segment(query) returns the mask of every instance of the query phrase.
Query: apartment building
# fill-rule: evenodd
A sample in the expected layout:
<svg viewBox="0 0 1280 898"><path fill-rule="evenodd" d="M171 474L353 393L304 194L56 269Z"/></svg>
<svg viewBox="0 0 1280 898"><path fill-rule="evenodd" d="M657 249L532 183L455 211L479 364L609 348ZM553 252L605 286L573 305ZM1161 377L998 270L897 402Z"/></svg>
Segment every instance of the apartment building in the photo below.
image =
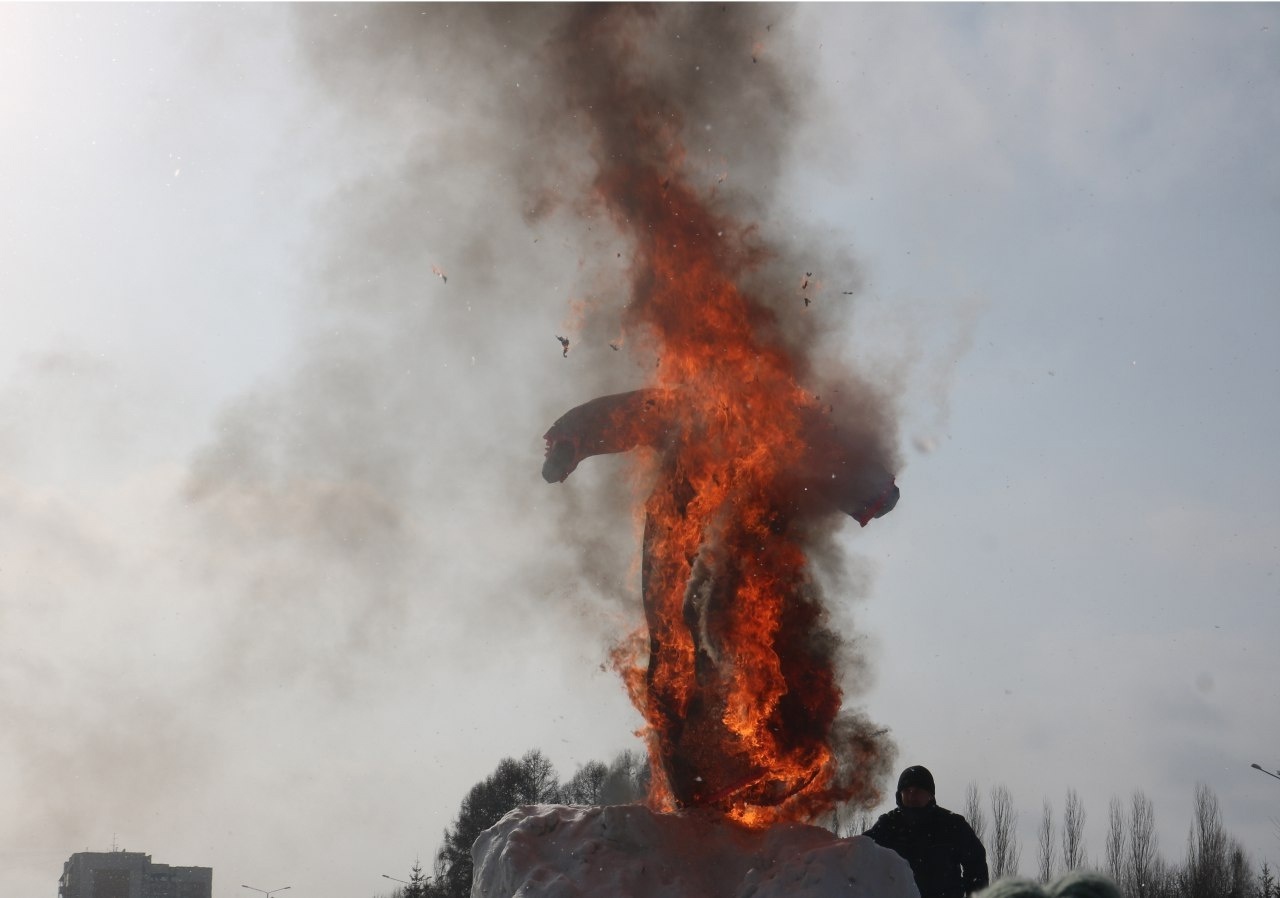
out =
<svg viewBox="0 0 1280 898"><path fill-rule="evenodd" d="M137 851L77 852L66 862L59 883L59 898L212 898L212 869L207 867L175 866L151 862L151 856Z"/></svg>

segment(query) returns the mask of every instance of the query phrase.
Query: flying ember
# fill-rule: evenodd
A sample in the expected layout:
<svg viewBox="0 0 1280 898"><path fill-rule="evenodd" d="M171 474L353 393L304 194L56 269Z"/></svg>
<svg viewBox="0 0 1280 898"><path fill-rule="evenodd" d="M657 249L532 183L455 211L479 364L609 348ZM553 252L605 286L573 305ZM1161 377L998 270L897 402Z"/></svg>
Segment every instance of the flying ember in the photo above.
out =
<svg viewBox="0 0 1280 898"><path fill-rule="evenodd" d="M650 802L657 808L714 807L749 825L808 818L839 801L867 798L885 758L874 726L842 709L838 636L830 627L808 553L842 512L864 525L894 508L898 498L883 415L868 389L850 378L818 377L802 343L780 322L778 296L794 290L795 281L771 286L757 275L774 253L758 239L755 229L718 209L713 187L701 193L689 175L678 107L629 65L633 30L644 25L644 14L629 10L589 8L570 27L572 45L595 60L612 59L603 75L576 80L572 98L594 129L597 200L633 246L624 324L630 350L645 354L650 380L631 392L598 397L567 412L548 430L544 479L561 483L587 456L625 452L645 486L640 580L647 633L614 656L633 700L646 720L654 784ZM739 50L748 61L762 52L748 41Z"/></svg>

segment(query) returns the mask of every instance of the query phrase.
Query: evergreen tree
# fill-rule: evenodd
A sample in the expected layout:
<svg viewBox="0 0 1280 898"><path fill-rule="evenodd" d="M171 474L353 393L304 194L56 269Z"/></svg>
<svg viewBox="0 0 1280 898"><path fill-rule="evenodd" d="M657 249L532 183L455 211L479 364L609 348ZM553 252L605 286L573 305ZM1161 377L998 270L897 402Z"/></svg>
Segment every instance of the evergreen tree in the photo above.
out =
<svg viewBox="0 0 1280 898"><path fill-rule="evenodd" d="M1268 863L1264 861L1258 876L1256 891L1258 898L1280 898L1280 891L1275 878L1271 871Z"/></svg>
<svg viewBox="0 0 1280 898"><path fill-rule="evenodd" d="M423 874L420 859L415 859L415 863L411 869L410 881L403 891L405 898L425 898L428 894L428 887L430 878Z"/></svg>

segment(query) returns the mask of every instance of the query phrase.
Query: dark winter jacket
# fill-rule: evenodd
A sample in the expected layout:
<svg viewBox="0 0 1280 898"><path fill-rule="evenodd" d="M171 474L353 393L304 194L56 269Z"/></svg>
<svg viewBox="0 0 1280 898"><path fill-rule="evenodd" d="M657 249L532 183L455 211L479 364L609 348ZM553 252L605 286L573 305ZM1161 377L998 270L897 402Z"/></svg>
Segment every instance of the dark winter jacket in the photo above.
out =
<svg viewBox="0 0 1280 898"><path fill-rule="evenodd" d="M964 817L931 803L925 808L899 808L882 815L866 835L882 846L892 849L908 861L922 898L963 898L989 885L985 848Z"/></svg>

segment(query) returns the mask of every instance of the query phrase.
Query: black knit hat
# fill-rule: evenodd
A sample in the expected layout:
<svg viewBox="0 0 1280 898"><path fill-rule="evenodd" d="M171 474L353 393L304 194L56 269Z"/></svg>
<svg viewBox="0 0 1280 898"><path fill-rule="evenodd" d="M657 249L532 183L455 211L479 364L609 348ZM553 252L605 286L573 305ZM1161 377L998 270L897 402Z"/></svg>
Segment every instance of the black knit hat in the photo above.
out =
<svg viewBox="0 0 1280 898"><path fill-rule="evenodd" d="M911 787L923 788L932 794L936 793L934 780L930 771L923 766L915 765L905 769L900 776L895 797L898 805L901 806L901 796L902 790Z"/></svg>

